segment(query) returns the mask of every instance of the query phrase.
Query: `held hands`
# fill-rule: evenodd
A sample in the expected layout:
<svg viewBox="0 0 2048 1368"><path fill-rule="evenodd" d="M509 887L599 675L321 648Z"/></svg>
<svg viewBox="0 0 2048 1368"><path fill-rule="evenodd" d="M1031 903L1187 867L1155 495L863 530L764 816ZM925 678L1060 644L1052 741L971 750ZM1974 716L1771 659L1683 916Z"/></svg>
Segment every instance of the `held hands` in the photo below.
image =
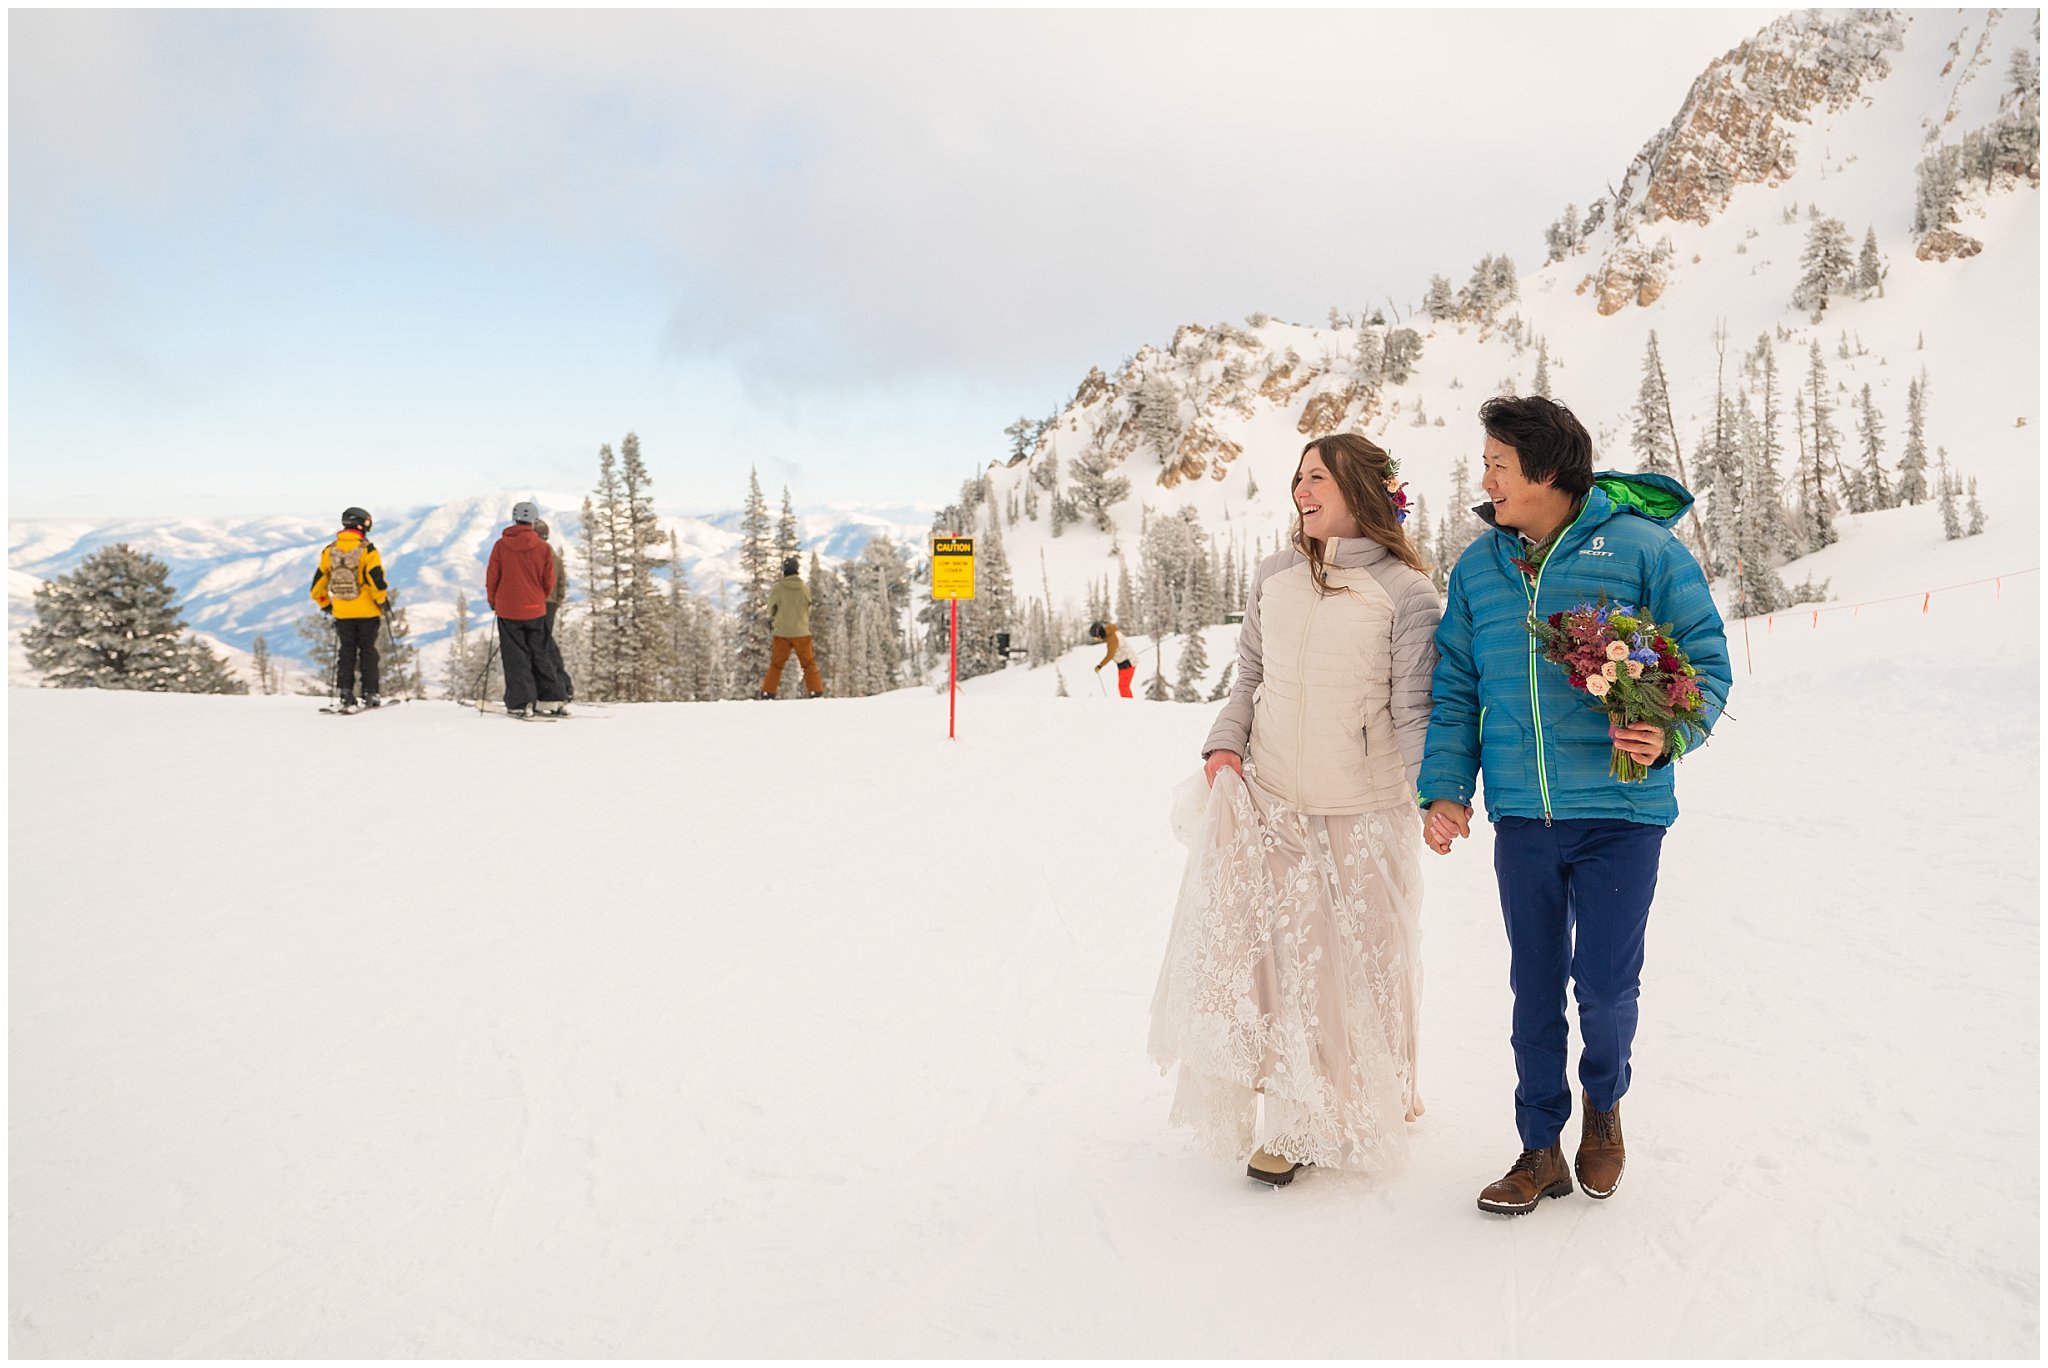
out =
<svg viewBox="0 0 2048 1368"><path fill-rule="evenodd" d="M1227 768L1236 772L1241 781L1244 777L1241 758L1237 753L1226 750L1218 750L1211 753L1204 767L1204 775L1207 785L1213 788L1217 774L1223 769Z"/></svg>
<svg viewBox="0 0 2048 1368"><path fill-rule="evenodd" d="M1610 724L1609 734L1615 748L1622 751L1645 766L1655 763L1663 755L1666 745L1666 732L1653 722L1618 727Z"/></svg>
<svg viewBox="0 0 2048 1368"><path fill-rule="evenodd" d="M1425 842L1436 854L1449 854L1453 839L1470 836L1471 807L1453 800L1439 799L1430 804L1423 818L1424 836Z"/></svg>

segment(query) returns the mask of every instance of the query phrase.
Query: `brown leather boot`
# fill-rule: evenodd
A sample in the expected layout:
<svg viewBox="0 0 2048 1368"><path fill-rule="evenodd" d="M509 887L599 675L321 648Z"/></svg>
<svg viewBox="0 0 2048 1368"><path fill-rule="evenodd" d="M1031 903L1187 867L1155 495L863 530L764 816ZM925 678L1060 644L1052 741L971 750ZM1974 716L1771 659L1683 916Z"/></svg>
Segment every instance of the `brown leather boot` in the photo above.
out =
<svg viewBox="0 0 2048 1368"><path fill-rule="evenodd" d="M1612 1110L1602 1113L1592 1108L1589 1098L1582 1091L1582 1135L1574 1166L1580 1184L1590 1198L1604 1199L1612 1195L1622 1175L1625 1164L1625 1152L1617 1102Z"/></svg>
<svg viewBox="0 0 2048 1368"><path fill-rule="evenodd" d="M1257 1181L1277 1187L1291 1183L1302 1165L1271 1154L1262 1148L1253 1153L1248 1162L1247 1176Z"/></svg>
<svg viewBox="0 0 2048 1368"><path fill-rule="evenodd" d="M1502 1178L1483 1189L1477 1204L1480 1210L1498 1214L1519 1215L1533 1211L1542 1197L1560 1198L1573 1192L1572 1179L1563 1159L1560 1145L1554 1144L1543 1150L1524 1150Z"/></svg>

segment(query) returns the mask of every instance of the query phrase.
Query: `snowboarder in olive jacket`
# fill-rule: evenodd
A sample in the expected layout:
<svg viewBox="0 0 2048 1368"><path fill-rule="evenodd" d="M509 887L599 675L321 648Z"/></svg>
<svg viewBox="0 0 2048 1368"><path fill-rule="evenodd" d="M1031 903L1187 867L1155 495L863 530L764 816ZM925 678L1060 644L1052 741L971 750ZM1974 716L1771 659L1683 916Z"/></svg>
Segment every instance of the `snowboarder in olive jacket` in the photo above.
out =
<svg viewBox="0 0 2048 1368"><path fill-rule="evenodd" d="M808 589L798 571L798 561L793 556L783 561L783 576L771 591L768 604L773 639L770 663L758 695L765 700L775 698L784 668L793 651L801 666L808 698L823 698L822 680L815 661L809 617L810 597Z"/></svg>

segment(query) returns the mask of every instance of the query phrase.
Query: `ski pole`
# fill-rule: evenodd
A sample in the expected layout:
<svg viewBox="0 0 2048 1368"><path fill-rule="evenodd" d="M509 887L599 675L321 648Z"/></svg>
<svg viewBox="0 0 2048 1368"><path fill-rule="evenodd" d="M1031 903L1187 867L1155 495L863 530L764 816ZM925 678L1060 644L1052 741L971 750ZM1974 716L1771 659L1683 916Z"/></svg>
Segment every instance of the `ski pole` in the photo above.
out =
<svg viewBox="0 0 2048 1368"><path fill-rule="evenodd" d="M1106 685L1101 676L1099 668L1093 672L1098 686L1099 691L1106 699L1107 695Z"/></svg>
<svg viewBox="0 0 2048 1368"><path fill-rule="evenodd" d="M479 713L485 712L485 696L491 667L495 660L497 643L494 637L489 644L486 661L481 672L477 688L477 704Z"/></svg>

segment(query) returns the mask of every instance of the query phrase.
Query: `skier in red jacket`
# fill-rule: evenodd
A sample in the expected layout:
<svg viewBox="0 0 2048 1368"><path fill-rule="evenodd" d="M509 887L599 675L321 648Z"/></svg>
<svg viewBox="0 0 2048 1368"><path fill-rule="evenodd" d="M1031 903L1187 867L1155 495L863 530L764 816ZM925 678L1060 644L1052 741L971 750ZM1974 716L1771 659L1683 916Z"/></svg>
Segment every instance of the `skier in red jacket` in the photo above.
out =
<svg viewBox="0 0 2048 1368"><path fill-rule="evenodd" d="M505 703L508 713L517 716L566 715L565 690L552 665L547 638L547 607L556 577L552 551L533 529L539 513L534 503L522 500L513 506L513 523L504 529L489 558L486 580L487 601L496 618L505 679Z"/></svg>

